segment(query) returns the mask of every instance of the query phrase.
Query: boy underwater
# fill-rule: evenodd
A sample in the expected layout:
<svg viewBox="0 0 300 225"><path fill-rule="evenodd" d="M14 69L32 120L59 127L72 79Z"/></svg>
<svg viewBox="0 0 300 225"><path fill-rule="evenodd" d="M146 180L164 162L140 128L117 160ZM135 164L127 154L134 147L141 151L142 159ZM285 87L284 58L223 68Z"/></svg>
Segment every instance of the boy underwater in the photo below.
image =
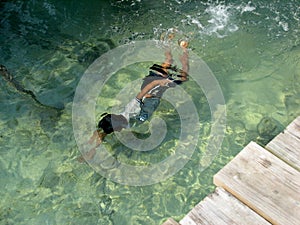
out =
<svg viewBox="0 0 300 225"><path fill-rule="evenodd" d="M141 91L125 106L125 110L119 115L105 113L101 115L102 117L88 144L91 144L96 141L95 147L94 147L88 152L79 158L79 161L90 160L93 158L96 153L96 149L103 141L106 135L110 134L116 131L120 131L123 129L129 128L129 121L133 119L138 125L150 119L152 115L159 105L164 92L169 88L173 88L188 80L189 65L188 48L188 41L179 40L178 43L182 49L183 52L179 59L182 65L182 69L178 69L176 66L172 66L173 58L170 50L165 51L165 60L161 65L155 64L150 67L149 73L143 80L141 87ZM174 80L173 76L180 78ZM172 74L172 72L176 72L179 74Z"/></svg>

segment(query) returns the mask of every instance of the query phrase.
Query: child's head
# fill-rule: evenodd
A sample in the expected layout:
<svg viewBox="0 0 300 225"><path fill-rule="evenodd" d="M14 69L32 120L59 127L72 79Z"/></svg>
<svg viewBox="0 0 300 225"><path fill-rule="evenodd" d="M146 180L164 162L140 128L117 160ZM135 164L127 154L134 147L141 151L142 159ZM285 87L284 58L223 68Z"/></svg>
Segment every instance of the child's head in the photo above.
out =
<svg viewBox="0 0 300 225"><path fill-rule="evenodd" d="M98 129L102 129L106 134L109 134L115 131L120 131L128 126L128 122L124 116L120 115L113 114L109 114L105 113L103 118L99 121L98 125Z"/></svg>

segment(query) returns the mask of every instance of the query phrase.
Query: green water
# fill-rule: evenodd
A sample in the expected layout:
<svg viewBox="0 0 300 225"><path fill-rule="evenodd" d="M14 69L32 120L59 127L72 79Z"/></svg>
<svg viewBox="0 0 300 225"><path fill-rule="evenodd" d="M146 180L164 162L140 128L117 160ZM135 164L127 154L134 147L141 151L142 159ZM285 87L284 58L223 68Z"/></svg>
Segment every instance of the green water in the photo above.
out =
<svg viewBox="0 0 300 225"><path fill-rule="evenodd" d="M0 54L0 63L6 66L13 76L29 90L33 91L41 103L63 110L38 106L29 96L19 93L1 77L0 149L0 224L63 224L148 225L161 224L168 216L179 220L198 202L214 190L211 177L252 140L264 145L296 117L300 112L300 46L300 10L298 1L227 1L223 2L178 0L162 1L94 1L83 2L50 0L30 1L1 1ZM105 52L132 41L158 39L169 29L174 27L189 36L191 50L204 60L211 69L219 83L226 101L227 118L225 138L217 156L203 172L198 169L201 159L210 129L210 111L205 96L192 82L186 83L200 114L201 129L197 147L190 161L175 176L154 185L135 187L118 184L99 175L88 165L77 162L80 153L73 136L72 117L72 102L77 84L90 64ZM169 147L174 145L172 138L178 136L176 115L165 101L156 113L167 120L173 130L162 147L146 154L134 153L123 147L113 135L108 138L106 145L112 146L111 151L126 163L156 162L170 154ZM123 70L106 86L108 90L99 101L98 110L112 108L116 102L109 96L123 86L122 81L129 71L143 72L145 64L137 64ZM172 112L175 118L167 117Z"/></svg>

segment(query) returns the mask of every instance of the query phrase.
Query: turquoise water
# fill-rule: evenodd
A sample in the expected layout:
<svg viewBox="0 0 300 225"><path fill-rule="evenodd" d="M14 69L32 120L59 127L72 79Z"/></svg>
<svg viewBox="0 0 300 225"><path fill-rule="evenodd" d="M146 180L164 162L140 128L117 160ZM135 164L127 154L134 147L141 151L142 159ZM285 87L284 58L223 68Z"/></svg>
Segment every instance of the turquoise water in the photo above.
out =
<svg viewBox="0 0 300 225"><path fill-rule="evenodd" d="M1 1L0 61L25 88L34 92L40 102L51 107L41 107L31 97L18 92L1 77L0 143L0 159L0 224L112 224L116 225L161 224L168 216L179 220L198 202L214 190L212 176L231 159L252 139L263 146L299 114L300 96L300 41L299 36L300 10L298 1L190 1L186 0L156 1L94 1L84 2L50 0L30 1ZM202 172L198 166L207 163L202 158L210 128L210 110L205 96L192 81L184 86L190 92L199 113L201 129L196 150L187 165L172 177L159 183L147 186L135 187L119 184L103 177L86 164L77 162L80 152L74 137L72 123L72 106L75 90L81 77L93 61L110 50L133 41L159 39L176 27L180 38L184 34L189 37L191 50L205 61L220 84L226 103L227 117L225 137L221 148L211 164ZM111 152L119 159L130 164L154 163L169 155L178 135L177 125L178 117L168 102L163 102L157 112L172 128L161 148L141 154L124 147L112 134L105 144L111 147ZM147 64L142 63L130 66L119 71L107 85L97 107L97 113L118 103L110 96L124 86L123 81L131 75L141 76Z"/></svg>

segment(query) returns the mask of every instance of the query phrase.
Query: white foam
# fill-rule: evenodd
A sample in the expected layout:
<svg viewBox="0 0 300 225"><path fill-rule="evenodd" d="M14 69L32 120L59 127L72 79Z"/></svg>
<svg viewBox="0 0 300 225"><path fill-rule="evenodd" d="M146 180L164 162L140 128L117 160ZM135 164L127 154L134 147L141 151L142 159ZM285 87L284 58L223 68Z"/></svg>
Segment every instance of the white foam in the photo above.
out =
<svg viewBox="0 0 300 225"><path fill-rule="evenodd" d="M207 8L203 12L199 12L195 15L187 15L186 18L181 21L183 24L190 25L196 25L197 32L202 35L206 35L210 36L215 35L220 38L224 38L231 33L236 32L239 28L235 18L240 15L249 12L255 13L253 12L257 9L253 5L251 1L247 3L243 3L239 5L228 4L220 3L214 4L216 3L211 3L207 4ZM283 29L285 29L288 27L282 25Z"/></svg>
<svg viewBox="0 0 300 225"><path fill-rule="evenodd" d="M191 23L197 25L197 26L199 29L203 29L204 27L198 19L192 18L191 19Z"/></svg>
<svg viewBox="0 0 300 225"><path fill-rule="evenodd" d="M254 6L250 6L249 5L245 6L242 10L241 13L247 12L251 12L255 10L256 8Z"/></svg>
<svg viewBox="0 0 300 225"><path fill-rule="evenodd" d="M246 4L247 5L242 4L236 8L241 11L239 12L242 14L246 12L251 12L257 9L255 8L257 7L252 6L252 2L251 1Z"/></svg>
<svg viewBox="0 0 300 225"><path fill-rule="evenodd" d="M289 26L287 22L279 21L279 24L285 32L289 31Z"/></svg>
<svg viewBox="0 0 300 225"><path fill-rule="evenodd" d="M232 24L231 20L232 14L231 5L228 6L221 4L217 5L211 5L204 11L209 15L210 19L207 22L210 24L204 29L204 33L208 35L216 34L219 38L222 38L228 35L226 34L232 30L236 31L238 28L238 26L234 24ZM233 26L234 28L233 30L232 28ZM231 29L227 29L230 28L231 27Z"/></svg>
<svg viewBox="0 0 300 225"><path fill-rule="evenodd" d="M239 30L239 18L243 14L249 13L256 14L256 8L254 4L250 1L248 3L232 4L226 4L222 2L217 1L217 3L210 2L202 5L206 8L201 7L197 8L200 9L194 14L189 14L180 20L183 27L183 29L180 28L180 26L175 26L179 28L176 33L182 32L183 34L187 30L194 35L197 34L203 37L206 36L216 36L219 38L223 38ZM280 24L285 31L289 29L287 24ZM186 0L178 0L177 3L180 4ZM164 32L169 33L165 29ZM190 30L193 29L193 31Z"/></svg>

